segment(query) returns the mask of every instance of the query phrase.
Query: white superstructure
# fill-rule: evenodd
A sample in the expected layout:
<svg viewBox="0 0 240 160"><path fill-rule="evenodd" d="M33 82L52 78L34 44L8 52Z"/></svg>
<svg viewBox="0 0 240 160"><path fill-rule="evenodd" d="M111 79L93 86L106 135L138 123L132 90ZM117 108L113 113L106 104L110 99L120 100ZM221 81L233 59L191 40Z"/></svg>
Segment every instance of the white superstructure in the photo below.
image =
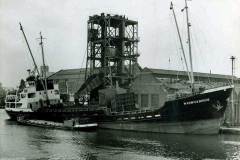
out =
<svg viewBox="0 0 240 160"><path fill-rule="evenodd" d="M59 91L58 84L52 84L54 83L50 81L47 93L45 91L41 86L40 80L37 81L26 81L25 84L26 87L19 93L14 94L16 95L10 94L9 93L6 97L5 104L6 102L5 109L7 111L26 112L32 112L40 108L41 107L47 106L47 96L45 95L48 95L49 105L52 105L60 103L60 96Z"/></svg>

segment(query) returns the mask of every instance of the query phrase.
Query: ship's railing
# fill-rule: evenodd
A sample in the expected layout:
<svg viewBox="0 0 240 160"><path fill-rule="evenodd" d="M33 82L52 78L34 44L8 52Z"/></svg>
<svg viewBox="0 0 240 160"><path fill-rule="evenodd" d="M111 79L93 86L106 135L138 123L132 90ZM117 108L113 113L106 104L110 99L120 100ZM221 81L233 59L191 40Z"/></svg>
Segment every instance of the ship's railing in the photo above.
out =
<svg viewBox="0 0 240 160"><path fill-rule="evenodd" d="M18 102L20 99L18 96L14 94L15 95L9 94L5 97L5 102Z"/></svg>
<svg viewBox="0 0 240 160"><path fill-rule="evenodd" d="M138 111L119 112L115 112L113 116L116 116L117 118L117 120L126 121L131 120L136 121L146 119L154 119L162 117L162 115L158 112L156 111L158 110L140 110Z"/></svg>
<svg viewBox="0 0 240 160"><path fill-rule="evenodd" d="M112 115L131 115L135 114L146 113L152 112L155 110L153 109L146 109L142 110L136 110L130 111L116 112L111 112Z"/></svg>
<svg viewBox="0 0 240 160"><path fill-rule="evenodd" d="M22 106L22 103L20 102L5 102L5 107L8 108L18 108Z"/></svg>
<svg viewBox="0 0 240 160"><path fill-rule="evenodd" d="M71 107L67 107L63 108L59 107L50 108L52 107L46 108L45 107L45 111L48 112L89 112L102 111L107 109L100 108L97 106L90 106L76 107L78 106L74 107L73 106Z"/></svg>
<svg viewBox="0 0 240 160"><path fill-rule="evenodd" d="M207 87L199 88L195 89L195 90L194 92L186 93L185 92L183 93L179 92L174 94L167 95L167 100L169 101L179 99L185 98L195 95L199 94L207 90L209 90L214 89L220 87L218 86L208 86L210 87L205 88ZM222 85L224 86L220 86L223 87L230 86L228 85Z"/></svg>

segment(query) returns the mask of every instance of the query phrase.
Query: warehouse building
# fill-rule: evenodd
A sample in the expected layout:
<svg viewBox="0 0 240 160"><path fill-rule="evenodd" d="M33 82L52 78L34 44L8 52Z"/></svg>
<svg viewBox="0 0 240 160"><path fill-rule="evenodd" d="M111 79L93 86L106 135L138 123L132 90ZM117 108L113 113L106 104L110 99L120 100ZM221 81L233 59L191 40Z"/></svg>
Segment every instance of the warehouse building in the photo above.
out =
<svg viewBox="0 0 240 160"><path fill-rule="evenodd" d="M74 102L74 95L83 83L84 83L85 79L85 69L83 68L79 68L81 69L69 69L61 70L55 73L47 78L52 80L59 85L59 89L61 97L62 100L63 98L63 101L69 101Z"/></svg>

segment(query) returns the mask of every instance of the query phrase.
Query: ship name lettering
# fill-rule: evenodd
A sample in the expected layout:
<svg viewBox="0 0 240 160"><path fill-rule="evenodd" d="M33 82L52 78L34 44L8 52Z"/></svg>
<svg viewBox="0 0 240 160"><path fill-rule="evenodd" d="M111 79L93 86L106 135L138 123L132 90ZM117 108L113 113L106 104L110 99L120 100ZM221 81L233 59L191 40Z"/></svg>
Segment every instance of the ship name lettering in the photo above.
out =
<svg viewBox="0 0 240 160"><path fill-rule="evenodd" d="M184 102L184 105L199 104L198 103L208 102L211 100L208 98L204 99L203 99L191 101Z"/></svg>

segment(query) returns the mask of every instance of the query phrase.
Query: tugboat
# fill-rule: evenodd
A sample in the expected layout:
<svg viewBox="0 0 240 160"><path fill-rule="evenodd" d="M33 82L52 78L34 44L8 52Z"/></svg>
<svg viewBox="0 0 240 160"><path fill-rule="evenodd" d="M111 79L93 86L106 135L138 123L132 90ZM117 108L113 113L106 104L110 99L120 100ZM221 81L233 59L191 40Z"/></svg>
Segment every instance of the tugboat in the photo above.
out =
<svg viewBox="0 0 240 160"><path fill-rule="evenodd" d="M48 105L55 106L60 105L61 103L59 91L58 86L57 84L53 84L53 81L49 80L47 82L47 94L46 92L43 88L41 81L38 77L30 76L26 79L25 85L26 87L19 93L17 93L17 91L13 93L8 93L5 99L5 110L12 120L17 120L18 115L19 116L34 117L35 113L34 112L38 110L38 109ZM46 100L46 95L48 95L48 103Z"/></svg>
<svg viewBox="0 0 240 160"><path fill-rule="evenodd" d="M13 120L24 120L24 122L28 122L25 120L43 120L47 121L64 123L64 121L77 118L79 117L84 118L84 117L98 114L102 112L98 110L93 107L89 108L84 108L80 105L75 105L63 104L60 97L58 84L54 84L53 80L48 80L46 76L46 69L44 57L43 46L43 41L42 43L43 38L40 31L40 38L41 42L40 43L42 49L43 67L41 75L39 71L32 53L21 23L20 24L20 29L22 32L26 42L28 49L33 61L34 65L34 69L31 73L29 69L29 76L25 82L25 87L20 91L13 92L13 93L9 92L5 99L5 110L9 116ZM85 123L87 121L82 121L80 126L76 128L83 127L84 122L86 125L89 123ZM87 129L89 126L86 126Z"/></svg>
<svg viewBox="0 0 240 160"><path fill-rule="evenodd" d="M42 74L41 76L31 50L25 34L22 26L20 22L20 29L22 32L24 37L31 56L34 64L34 70L31 72L29 69L29 77L26 79L25 86L22 90L23 91L16 91L15 94L7 94L5 101L6 104L5 109L11 119L17 120L17 117L22 116L28 117L30 118L35 116L36 112L34 112L40 109L38 108L42 108L48 106L55 106L60 104L60 98L58 86L57 84L54 84L52 80L47 80L46 75L46 69L44 57L43 46L43 38L41 32L40 33L40 43L42 51L43 65ZM38 75L35 74L36 70Z"/></svg>

